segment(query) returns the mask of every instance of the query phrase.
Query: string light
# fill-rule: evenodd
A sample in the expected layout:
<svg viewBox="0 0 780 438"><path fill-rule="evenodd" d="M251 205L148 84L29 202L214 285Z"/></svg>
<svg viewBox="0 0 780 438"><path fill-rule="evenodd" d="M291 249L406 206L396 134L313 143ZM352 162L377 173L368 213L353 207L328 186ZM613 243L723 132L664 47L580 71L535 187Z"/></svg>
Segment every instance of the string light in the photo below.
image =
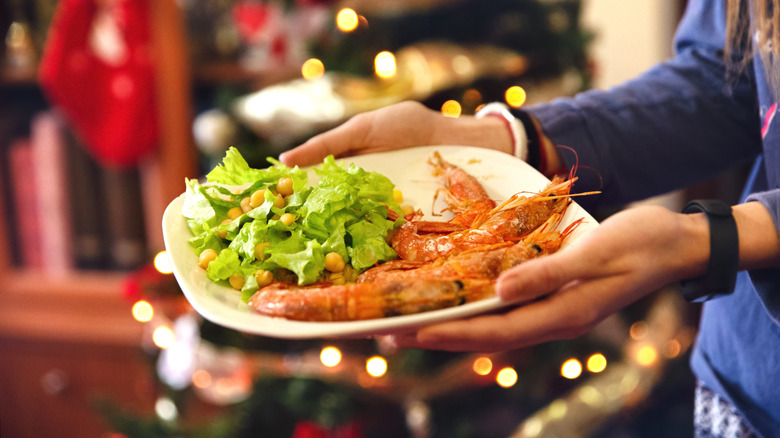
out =
<svg viewBox="0 0 780 438"><path fill-rule="evenodd" d="M527 97L526 92L522 87L518 86L512 86L507 89L505 93L505 99L508 105L516 108L522 106L525 102Z"/></svg>
<svg viewBox="0 0 780 438"><path fill-rule="evenodd" d="M385 79L390 78L394 76L396 72L396 62L395 55L388 51L382 51L376 55L374 62L375 70L376 75L380 77Z"/></svg>
<svg viewBox="0 0 780 438"><path fill-rule="evenodd" d="M339 349L335 347L330 346L322 349L320 355L320 360L324 366L329 367L334 367L341 362L342 355Z"/></svg>
<svg viewBox="0 0 780 438"><path fill-rule="evenodd" d="M359 22L359 18L357 13L353 9L349 8L344 8L339 11L336 16L336 23L338 28L343 32L351 32L355 30L358 26Z"/></svg>
<svg viewBox="0 0 780 438"><path fill-rule="evenodd" d="M462 111L461 104L454 100L447 100L442 106L441 113L446 117L456 118L460 116Z"/></svg>
<svg viewBox="0 0 780 438"><path fill-rule="evenodd" d="M605 370L607 365L607 361L604 355L600 353L592 354L588 359L586 363L586 367L590 372L595 373L599 373Z"/></svg>
<svg viewBox="0 0 780 438"><path fill-rule="evenodd" d="M154 330L152 337L154 344L158 347L162 349L166 349L173 345L175 338L174 331L173 333L172 329L166 326L160 326Z"/></svg>
<svg viewBox="0 0 780 438"><path fill-rule="evenodd" d="M150 303L144 300L138 300L132 307L132 314L135 320L142 322L146 322L150 321L153 317L154 313L154 309Z"/></svg>
<svg viewBox="0 0 780 438"><path fill-rule="evenodd" d="M385 359L379 356L373 356L367 360L366 365L366 372L373 377L380 377L384 375L387 371L387 363Z"/></svg>
<svg viewBox="0 0 780 438"><path fill-rule="evenodd" d="M173 272L172 266L171 259L166 251L161 251L154 256L153 265L157 271L164 274L169 274Z"/></svg>
<svg viewBox="0 0 780 438"><path fill-rule="evenodd" d="M496 381L499 386L506 388L513 386L517 381L518 377L517 373L513 368L509 367L505 367L498 372L496 376Z"/></svg>
<svg viewBox="0 0 780 438"><path fill-rule="evenodd" d="M653 346L649 345L644 345L637 350L635 357L637 363L643 366L649 366L653 365L656 361L658 357L658 352Z"/></svg>
<svg viewBox="0 0 780 438"><path fill-rule="evenodd" d="M313 80L318 78L324 75L325 70L324 65L320 59L314 58L310 58L303 63L301 70L302 75L304 79L309 80Z"/></svg>
<svg viewBox="0 0 780 438"><path fill-rule="evenodd" d="M486 357L478 357L474 362L472 368L476 374L484 376L489 374L492 370L493 365L491 360Z"/></svg>
<svg viewBox="0 0 780 438"><path fill-rule="evenodd" d="M565 361L561 367L561 376L568 379L576 379L581 375L582 371L582 364L576 359L572 358Z"/></svg>

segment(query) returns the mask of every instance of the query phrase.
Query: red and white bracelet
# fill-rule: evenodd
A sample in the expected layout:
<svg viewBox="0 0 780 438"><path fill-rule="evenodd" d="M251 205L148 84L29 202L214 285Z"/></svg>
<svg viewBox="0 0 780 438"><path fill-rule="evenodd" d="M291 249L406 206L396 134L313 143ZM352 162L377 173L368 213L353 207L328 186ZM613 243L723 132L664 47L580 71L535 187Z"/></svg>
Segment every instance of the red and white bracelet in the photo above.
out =
<svg viewBox="0 0 780 438"><path fill-rule="evenodd" d="M528 161L528 138L526 129L521 122L512 113L507 105L499 102L493 102L485 105L475 113L475 118L482 118L489 116L497 117L503 120L510 132L513 146L513 155L518 158L524 161Z"/></svg>

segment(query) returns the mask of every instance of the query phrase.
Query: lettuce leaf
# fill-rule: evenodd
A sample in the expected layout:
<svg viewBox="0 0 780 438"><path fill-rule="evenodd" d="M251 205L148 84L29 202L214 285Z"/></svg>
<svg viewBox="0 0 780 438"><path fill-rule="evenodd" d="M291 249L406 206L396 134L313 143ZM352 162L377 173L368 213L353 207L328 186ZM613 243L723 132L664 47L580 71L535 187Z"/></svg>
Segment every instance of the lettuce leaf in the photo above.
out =
<svg viewBox="0 0 780 438"><path fill-rule="evenodd" d="M285 270L295 274L298 284L308 284L324 279L325 254L336 251L358 272L397 256L388 243L391 231L404 220L388 220L388 209L401 212L393 197L394 184L384 175L367 171L353 164L345 165L329 156L314 171L320 180L315 187L308 185L306 170L290 168L273 159L267 159L273 165L265 169L251 168L236 148L229 148L221 164L206 175L206 182L202 184L196 180L186 180L187 188L182 212L193 235L189 242L197 253L211 247L218 252L218 257L208 265L207 275L212 281L223 282L235 274L244 275L245 281L241 297L246 301L258 287L253 275L258 269ZM263 203L231 220L227 217L230 210L241 206L241 201L261 189L265 189ZM286 198L284 207L275 207L275 184L283 177L292 178L294 193ZM295 216L295 222L286 224L278 220L284 212ZM255 249L259 244L264 244L262 257L258 259Z"/></svg>

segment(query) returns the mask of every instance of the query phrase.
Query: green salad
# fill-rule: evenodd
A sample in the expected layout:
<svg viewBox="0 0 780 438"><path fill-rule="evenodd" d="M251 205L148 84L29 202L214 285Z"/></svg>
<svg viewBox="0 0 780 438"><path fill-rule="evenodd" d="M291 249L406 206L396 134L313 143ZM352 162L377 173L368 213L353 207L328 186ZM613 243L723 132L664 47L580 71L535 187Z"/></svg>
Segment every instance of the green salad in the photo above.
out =
<svg viewBox="0 0 780 438"><path fill-rule="evenodd" d="M314 187L308 182L306 171L297 167L291 168L272 158L267 159L272 166L263 169L251 168L236 148L229 148L222 162L206 175L205 184L193 179L186 180L186 191L182 212L193 235L189 242L200 258L199 264L206 269L208 279L240 290L245 302L260 288L271 281L291 281L304 285L324 280L336 283L349 281L362 271L379 263L396 258L396 253L387 243L392 230L403 222L401 209L394 197L394 184L386 177L376 172L369 172L353 164L345 165L330 156L313 169L320 181ZM389 209L398 214L391 216Z"/></svg>

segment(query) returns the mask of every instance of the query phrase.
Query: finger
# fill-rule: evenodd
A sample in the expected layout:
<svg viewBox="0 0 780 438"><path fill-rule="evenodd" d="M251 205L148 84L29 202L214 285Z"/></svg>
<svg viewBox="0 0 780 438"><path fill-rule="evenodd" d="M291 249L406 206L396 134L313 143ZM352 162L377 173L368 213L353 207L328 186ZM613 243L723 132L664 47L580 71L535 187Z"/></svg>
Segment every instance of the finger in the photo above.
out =
<svg viewBox="0 0 780 438"><path fill-rule="evenodd" d="M496 285L496 292L501 299L508 301L525 301L537 298L560 288L572 281L586 275L589 271L584 261L580 260L579 263L574 263L577 257L576 253L559 252L548 256L528 261L504 272L498 279Z"/></svg>
<svg viewBox="0 0 780 438"><path fill-rule="evenodd" d="M300 146L280 154L279 161L288 166L298 165L307 166L318 164L329 154L338 157L355 154L361 148L365 129L361 118L357 117L337 127L311 138Z"/></svg>
<svg viewBox="0 0 780 438"><path fill-rule="evenodd" d="M591 306L584 302L583 288L587 289L590 285L573 284L560 292L549 297L516 307L506 313L480 316L470 319L447 322L422 328L417 332L396 336L394 340L397 346L455 351L498 351L524 347L554 340L575 338L587 332L606 314L600 311L597 303Z"/></svg>
<svg viewBox="0 0 780 438"><path fill-rule="evenodd" d="M480 316L470 319L447 322L422 328L418 332L398 335L394 337L395 345L400 347L455 351L490 352L519 348L563 337L563 333L557 333L557 329L549 328L549 321L538 319L534 316L534 312L539 312L537 306L531 304L526 307L517 308L506 314Z"/></svg>

